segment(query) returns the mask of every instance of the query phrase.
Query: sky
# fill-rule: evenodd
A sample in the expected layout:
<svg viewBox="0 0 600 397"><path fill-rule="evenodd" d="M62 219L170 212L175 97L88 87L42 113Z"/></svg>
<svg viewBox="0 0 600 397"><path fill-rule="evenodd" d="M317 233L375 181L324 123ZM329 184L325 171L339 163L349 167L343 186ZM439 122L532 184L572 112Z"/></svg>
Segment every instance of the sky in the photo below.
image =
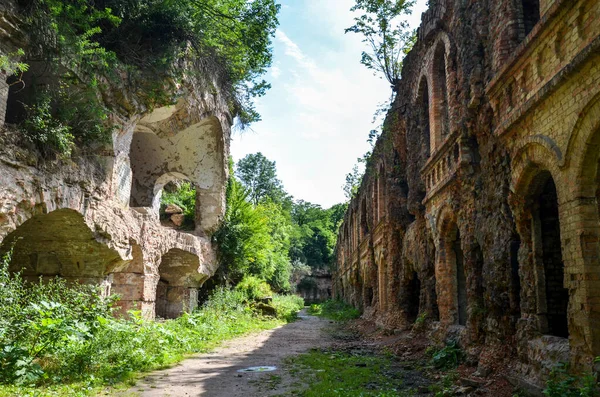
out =
<svg viewBox="0 0 600 397"><path fill-rule="evenodd" d="M390 98L391 89L389 84L360 63L361 52L367 48L358 34L344 34L344 29L352 25L354 15L350 10L355 0L287 0L282 2L279 18L280 25L273 39L273 63L265 78L273 87L255 103L262 119L242 132L234 130L231 145L231 154L236 162L248 154L259 152L276 163L278 176L288 193L295 197L328 208L345 200L342 188L346 176L360 157L370 149L367 139L369 133L376 125L371 123L378 106ZM408 20L415 29L420 23L421 13L426 10L426 0L418 0Z"/></svg>

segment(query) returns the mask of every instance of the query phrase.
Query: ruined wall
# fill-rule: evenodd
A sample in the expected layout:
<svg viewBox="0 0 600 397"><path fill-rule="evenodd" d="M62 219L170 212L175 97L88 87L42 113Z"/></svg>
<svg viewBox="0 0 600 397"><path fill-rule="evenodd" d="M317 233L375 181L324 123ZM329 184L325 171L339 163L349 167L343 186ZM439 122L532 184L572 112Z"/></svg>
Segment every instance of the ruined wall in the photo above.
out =
<svg viewBox="0 0 600 397"><path fill-rule="evenodd" d="M598 48L600 44L600 1L594 0L536 2L504 0L500 1L430 1L430 9L423 15L416 45L406 58L399 90L357 196L351 203L341 230L337 249L338 267L334 277L334 294L359 307L383 325L392 328L410 327L417 317L428 319L432 339L457 338L482 368L494 357L516 357L516 375L539 385L556 362L569 360L577 367L590 368L592 358L600 354L596 308L600 254L598 206L598 159L600 152L600 76Z"/></svg>
<svg viewBox="0 0 600 397"><path fill-rule="evenodd" d="M123 312L130 309L140 309L145 317L174 317L197 306L198 292L205 280L214 274L217 264L210 236L218 225L224 211L230 136L231 115L219 79L208 70L202 70L203 78L211 82L209 91L205 82L190 79L180 82L176 95L179 99L175 105L149 110L135 102L127 87L114 87L106 94L105 101L121 100L110 118L119 126L114 132L111 145L96 148L93 153L83 152L68 160L43 160L32 150L21 144L15 125L3 123L11 119L10 108L0 124L0 251L13 250L12 269L31 279L59 276L75 282L95 283L102 286L106 294L116 293L123 297L119 303ZM160 225L158 210L162 187L174 178L192 181L197 188L195 232L187 233ZM26 37L18 30L19 21L8 1L0 5L0 52L6 54L27 45ZM7 92L5 81L0 81L0 117L13 92Z"/></svg>

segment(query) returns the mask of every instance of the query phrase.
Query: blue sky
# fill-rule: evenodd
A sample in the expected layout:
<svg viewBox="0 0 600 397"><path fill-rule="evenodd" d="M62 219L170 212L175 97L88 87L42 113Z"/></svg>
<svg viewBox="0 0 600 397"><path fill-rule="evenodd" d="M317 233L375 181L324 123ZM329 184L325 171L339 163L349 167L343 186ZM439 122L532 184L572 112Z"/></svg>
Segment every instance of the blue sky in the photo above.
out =
<svg viewBox="0 0 600 397"><path fill-rule="evenodd" d="M358 34L344 34L344 29L352 25L354 15L348 10L353 6L354 0L290 0L283 2L279 17L280 25L273 40L273 65L265 78L273 85L269 92L257 101L257 108L263 119L242 133L234 132L231 147L232 156L236 162L249 153L262 152L268 159L276 161L278 174L286 190L297 199L301 199L327 207L345 200L342 188L346 175L357 161L369 148L367 141L369 131L374 128L372 117L378 105L390 97L391 90L388 83L360 64L360 55L365 47ZM418 0L409 19L413 27L418 26L421 14L426 8L426 0Z"/></svg>

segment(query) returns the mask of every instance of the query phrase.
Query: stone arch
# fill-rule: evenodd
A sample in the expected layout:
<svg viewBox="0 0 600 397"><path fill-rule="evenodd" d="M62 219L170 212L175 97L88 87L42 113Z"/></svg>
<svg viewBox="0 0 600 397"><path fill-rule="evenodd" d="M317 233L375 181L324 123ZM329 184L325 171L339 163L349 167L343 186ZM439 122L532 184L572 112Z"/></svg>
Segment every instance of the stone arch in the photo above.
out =
<svg viewBox="0 0 600 397"><path fill-rule="evenodd" d="M430 156L432 152L431 123L431 115L430 108L431 104L430 97L430 85L426 76L422 76L419 84L418 93L416 99L416 106L417 106L421 129L420 134L426 147L426 157Z"/></svg>
<svg viewBox="0 0 600 397"><path fill-rule="evenodd" d="M388 265L386 261L385 248L375 248L375 263L377 267L378 275L378 289L379 295L378 299L379 303L379 308L381 312L385 312L388 308Z"/></svg>
<svg viewBox="0 0 600 397"><path fill-rule="evenodd" d="M512 199L524 200L524 195L536 174L542 169L547 170L555 181L560 179L561 172L558 165L559 160L555 151L550 149L549 145L543 144L544 140L535 140L520 147L513 157L512 166L512 175L510 189L513 194ZM563 193L564 189L559 189L559 202L563 201Z"/></svg>
<svg viewBox="0 0 600 397"><path fill-rule="evenodd" d="M573 127L566 150L566 154L560 165L563 167L571 165L573 169L577 171L577 177L581 177L587 182L595 181L597 155L600 151L600 92L593 97L593 98L581 111L578 118ZM590 183L582 183L574 187L581 191L577 193L587 197L592 197L595 193Z"/></svg>
<svg viewBox="0 0 600 397"><path fill-rule="evenodd" d="M104 244L101 237L96 235L89 227L80 213L71 209L59 209L48 213L35 215L24 222L4 238L1 246L0 251L5 252L13 250L10 271L20 271L25 279L32 281L42 278L60 277L70 281L103 285L105 294L110 294L110 274L122 268L127 264L118 252Z"/></svg>
<svg viewBox="0 0 600 397"><path fill-rule="evenodd" d="M366 237L369 233L370 232L367 207L365 196L361 199L360 216L360 234L361 240L359 243L359 245L362 241L362 239Z"/></svg>
<svg viewBox="0 0 600 397"><path fill-rule="evenodd" d="M132 184L130 206L148 208L156 204L162 181L178 174L193 183L197 190L196 221L196 230L201 233L212 231L217 226L224 208L224 189L227 170L222 125L216 117L207 117L179 131L175 134L162 125L165 121L159 117L146 116L137 127L132 138L130 150L130 161L132 172Z"/></svg>
<svg viewBox="0 0 600 397"><path fill-rule="evenodd" d="M518 4L518 8L519 22L522 22L518 25L522 30L522 36L521 40L528 36L540 19L540 0L521 0L517 2Z"/></svg>
<svg viewBox="0 0 600 397"><path fill-rule="evenodd" d="M454 213L450 210L449 206L445 206L440 212L438 220L438 236L436 267L437 296L438 296L440 315L441 321L448 324L466 325L468 316L467 307L467 279L465 269L465 262L460 231L458 227L458 220Z"/></svg>
<svg viewBox="0 0 600 397"><path fill-rule="evenodd" d="M200 259L198 255L178 248L172 248L162 256L158 268L158 272L159 278L157 282L155 302L155 316L163 318L175 318L179 316L184 312L193 310L197 306L198 300L198 290L208 277L204 274L200 273L201 269Z"/></svg>
<svg viewBox="0 0 600 397"><path fill-rule="evenodd" d="M448 93L447 64L447 53L445 43L440 39L434 47L432 69L432 82L431 93L432 93L430 110L431 116L430 116L433 133L431 137L431 152L435 152L442 144L450 132L449 101Z"/></svg>
<svg viewBox="0 0 600 397"><path fill-rule="evenodd" d="M377 220L380 221L386 216L386 197L387 187L385 169L383 162L378 166L377 191Z"/></svg>

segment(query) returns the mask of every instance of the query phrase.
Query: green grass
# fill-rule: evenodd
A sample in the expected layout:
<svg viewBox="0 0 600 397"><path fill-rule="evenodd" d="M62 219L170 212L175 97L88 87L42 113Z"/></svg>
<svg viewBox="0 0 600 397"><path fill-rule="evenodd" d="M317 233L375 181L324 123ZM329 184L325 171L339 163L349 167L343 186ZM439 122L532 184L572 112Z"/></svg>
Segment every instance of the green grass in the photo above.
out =
<svg viewBox="0 0 600 397"><path fill-rule="evenodd" d="M260 316L247 305L243 304L243 295L235 291L218 290L203 307L191 314L185 314L180 318L163 322L145 321L138 317L128 320L100 318L98 327L89 338L72 338L67 331L65 342L61 342L58 347L35 360L43 372L41 376L21 385L9 384L0 385L0 396L84 396L101 393L107 386L127 387L133 385L139 373L170 366L194 353L205 352L215 347L221 342L250 332L273 328L294 318L294 313L304 305L297 297L274 296L273 305L277 311L277 318Z"/></svg>
<svg viewBox="0 0 600 397"><path fill-rule="evenodd" d="M303 379L308 388L301 390L292 391L293 396L314 397L343 396L348 397L356 396L365 397L381 397L410 395L410 390L403 390L402 381L399 376L396 376L393 367L393 359L388 355L369 354L365 355L355 355L344 352L311 350L313 351L287 360L292 367L291 372L296 379Z"/></svg>
<svg viewBox="0 0 600 397"><path fill-rule="evenodd" d="M360 316L360 312L353 307L339 300L329 300L319 304L314 304L309 307L308 312L310 314L327 318L337 321L345 321L357 318Z"/></svg>

